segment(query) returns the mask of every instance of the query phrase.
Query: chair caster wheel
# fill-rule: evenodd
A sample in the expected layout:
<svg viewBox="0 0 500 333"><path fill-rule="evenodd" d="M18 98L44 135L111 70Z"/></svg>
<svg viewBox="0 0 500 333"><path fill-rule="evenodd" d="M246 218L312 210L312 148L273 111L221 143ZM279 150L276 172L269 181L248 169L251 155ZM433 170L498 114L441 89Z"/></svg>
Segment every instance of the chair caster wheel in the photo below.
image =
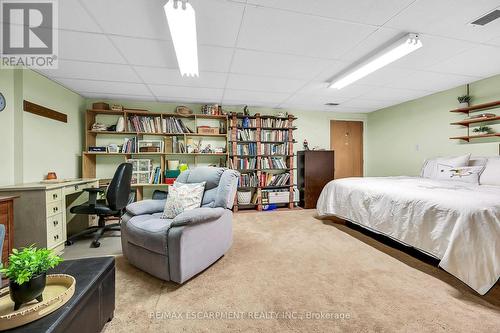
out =
<svg viewBox="0 0 500 333"><path fill-rule="evenodd" d="M65 240L65 245L68 246L74 245L72 244L75 242L68 240L66 242Z"/></svg>
<svg viewBox="0 0 500 333"><path fill-rule="evenodd" d="M94 248L96 248L100 247L100 242L97 241L93 241L92 244Z"/></svg>

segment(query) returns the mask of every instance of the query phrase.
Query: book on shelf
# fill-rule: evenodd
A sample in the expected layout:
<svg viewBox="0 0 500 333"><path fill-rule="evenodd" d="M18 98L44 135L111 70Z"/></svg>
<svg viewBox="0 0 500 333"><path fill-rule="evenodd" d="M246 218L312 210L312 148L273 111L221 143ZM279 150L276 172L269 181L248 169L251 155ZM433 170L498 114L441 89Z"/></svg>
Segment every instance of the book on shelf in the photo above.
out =
<svg viewBox="0 0 500 333"><path fill-rule="evenodd" d="M287 119L266 118L265 119L264 117L261 121L261 127L267 127L282 128L286 128L290 127L290 121Z"/></svg>
<svg viewBox="0 0 500 333"><path fill-rule="evenodd" d="M188 126L187 127L181 119L174 117L167 117L163 118L159 116L140 116L135 115L128 117L128 127L130 131L145 133L154 133L159 134L163 133L168 134L173 134L194 133Z"/></svg>
<svg viewBox="0 0 500 333"><path fill-rule="evenodd" d="M257 160L256 158L240 158L242 159L238 159L237 166L238 169L245 170L250 169L254 169L256 168Z"/></svg>
<svg viewBox="0 0 500 333"><path fill-rule="evenodd" d="M132 138L124 138L124 143L122 147L122 153L137 153L137 141L138 141L136 137Z"/></svg>
<svg viewBox="0 0 500 333"><path fill-rule="evenodd" d="M285 143L261 143L261 154L266 155L288 155L289 153L289 146L288 142L283 142Z"/></svg>
<svg viewBox="0 0 500 333"><path fill-rule="evenodd" d="M159 167L155 167L151 173L150 176L149 180L149 184L161 184L162 176L161 168Z"/></svg>
<svg viewBox="0 0 500 333"><path fill-rule="evenodd" d="M289 138L288 132L287 130L261 130L261 141L288 141L288 136Z"/></svg>
<svg viewBox="0 0 500 333"><path fill-rule="evenodd" d="M258 179L256 173L243 173L245 174L241 174L238 181L238 187L257 187L258 185Z"/></svg>
<svg viewBox="0 0 500 333"><path fill-rule="evenodd" d="M286 169L287 167L286 163L282 157L263 157L261 160L261 169Z"/></svg>
<svg viewBox="0 0 500 333"><path fill-rule="evenodd" d="M251 129L238 129L237 132L237 140L246 141L255 141L256 139L256 131Z"/></svg>
<svg viewBox="0 0 500 333"><path fill-rule="evenodd" d="M255 143L250 143L246 144L237 144L236 147L236 154L239 155L257 155L257 144Z"/></svg>
<svg viewBox="0 0 500 333"><path fill-rule="evenodd" d="M288 185L290 177L289 173L274 174L263 172L260 176L260 186L262 187L283 186Z"/></svg>

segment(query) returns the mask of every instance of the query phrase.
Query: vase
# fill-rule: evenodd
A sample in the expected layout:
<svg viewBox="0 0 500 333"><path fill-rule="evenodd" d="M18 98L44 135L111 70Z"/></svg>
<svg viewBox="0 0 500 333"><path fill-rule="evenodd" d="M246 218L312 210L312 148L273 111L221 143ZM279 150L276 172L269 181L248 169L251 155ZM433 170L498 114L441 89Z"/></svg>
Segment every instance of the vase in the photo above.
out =
<svg viewBox="0 0 500 333"><path fill-rule="evenodd" d="M18 310L22 304L27 303L35 299L39 302L43 302L43 298L42 294L46 284L46 271L32 278L28 281L20 285L13 281L10 281L9 285L10 297L14 304L14 311Z"/></svg>
<svg viewBox="0 0 500 333"><path fill-rule="evenodd" d="M469 107L469 103L467 102L461 102L463 103L459 103L459 108L465 108Z"/></svg>
<svg viewBox="0 0 500 333"><path fill-rule="evenodd" d="M125 129L125 121L123 116L120 116L118 119L116 126L116 132L123 132Z"/></svg>

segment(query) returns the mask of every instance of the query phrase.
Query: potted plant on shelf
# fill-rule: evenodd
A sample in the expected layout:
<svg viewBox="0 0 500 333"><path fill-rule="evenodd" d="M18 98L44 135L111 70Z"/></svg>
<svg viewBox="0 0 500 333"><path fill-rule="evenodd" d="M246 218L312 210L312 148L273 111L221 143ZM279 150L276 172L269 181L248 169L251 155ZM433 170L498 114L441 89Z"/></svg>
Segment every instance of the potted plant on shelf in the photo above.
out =
<svg viewBox="0 0 500 333"><path fill-rule="evenodd" d="M470 106L471 96L469 95L463 95L458 97L457 98L459 103L459 107L461 108L465 108Z"/></svg>
<svg viewBox="0 0 500 333"><path fill-rule="evenodd" d="M1 269L0 272L10 279L9 288L11 298L14 303L14 310L18 310L23 303L26 303L35 299L40 302L43 301L42 293L46 284L46 272L50 269L58 265L62 260L59 256L55 255L51 250L45 249L38 249L32 246L20 250L14 249L9 256L9 263L7 267Z"/></svg>
<svg viewBox="0 0 500 333"><path fill-rule="evenodd" d="M477 134L478 135L485 135L493 133L492 128L491 128L487 126L480 126L478 127L473 129L473 133Z"/></svg>

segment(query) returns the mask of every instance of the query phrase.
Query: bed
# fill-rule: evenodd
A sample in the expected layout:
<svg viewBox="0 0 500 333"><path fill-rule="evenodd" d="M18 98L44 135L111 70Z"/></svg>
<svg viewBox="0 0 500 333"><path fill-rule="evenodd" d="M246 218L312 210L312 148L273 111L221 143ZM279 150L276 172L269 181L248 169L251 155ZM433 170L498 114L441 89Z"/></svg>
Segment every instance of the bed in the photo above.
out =
<svg viewBox="0 0 500 333"><path fill-rule="evenodd" d="M332 181L325 186L318 200L317 211L320 216L335 216L349 221L371 230L388 236L402 243L413 247L440 260L439 266L455 276L482 295L495 285L500 276L500 185L482 185L460 181L444 179L435 179L420 177L368 177L366 178L347 178Z"/></svg>

